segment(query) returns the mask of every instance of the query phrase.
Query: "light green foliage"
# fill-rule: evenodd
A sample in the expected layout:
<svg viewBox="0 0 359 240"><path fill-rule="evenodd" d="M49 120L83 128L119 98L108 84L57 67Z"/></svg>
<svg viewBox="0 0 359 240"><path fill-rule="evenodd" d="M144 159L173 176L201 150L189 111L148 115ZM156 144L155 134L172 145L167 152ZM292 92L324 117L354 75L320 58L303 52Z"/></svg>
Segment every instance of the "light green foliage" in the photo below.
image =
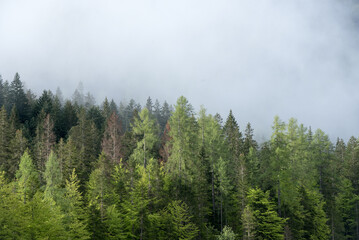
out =
<svg viewBox="0 0 359 240"><path fill-rule="evenodd" d="M99 157L97 165L99 166L96 169L92 171L88 184L88 199L89 207L93 207L100 212L101 222L103 222L105 214L105 209L108 203L109 196L109 182L108 175L109 177L108 171L111 170L106 168L106 163L107 159L103 152Z"/></svg>
<svg viewBox="0 0 359 240"><path fill-rule="evenodd" d="M243 226L243 239L247 240L251 240L255 239L255 231L256 225L255 218L251 209L249 205L248 205L244 208L241 219Z"/></svg>
<svg viewBox="0 0 359 240"><path fill-rule="evenodd" d="M196 238L198 234L198 230L197 226L192 223L191 220L192 217L189 214L189 210L188 205L181 201L172 201L167 207L167 212L169 215L169 217L171 225L171 232L169 233L172 238L170 239L180 239L187 240L194 239Z"/></svg>
<svg viewBox="0 0 359 240"><path fill-rule="evenodd" d="M28 152L28 150L27 149L21 158L19 166L19 169L16 174L18 190L22 199L24 203L30 199L31 199L37 190L39 185L39 177L31 158Z"/></svg>
<svg viewBox="0 0 359 240"><path fill-rule="evenodd" d="M62 220L63 216L59 208L55 204L52 200L43 200L43 194L37 192L31 200L26 205L26 212L28 216L31 216L28 228L29 234L31 237L31 239L67 239L67 234L63 225Z"/></svg>
<svg viewBox="0 0 359 240"><path fill-rule="evenodd" d="M226 226L225 226L222 231L221 235L220 235L216 238L219 240L237 240L236 235L230 227Z"/></svg>
<svg viewBox="0 0 359 240"><path fill-rule="evenodd" d="M56 155L51 150L51 152L48 159L46 163L44 177L46 184L44 195L46 199L50 199L54 200L57 204L61 205L63 200L63 194L64 194L62 186L63 180L61 165Z"/></svg>
<svg viewBox="0 0 359 240"><path fill-rule="evenodd" d="M0 172L0 239L25 239L29 238L29 236L26 228L29 223L29 217L25 213L25 206L20 198L17 193L13 191L14 185L6 182L4 172Z"/></svg>
<svg viewBox="0 0 359 240"><path fill-rule="evenodd" d="M105 223L107 227L107 239L117 239L128 239L127 236L126 232L124 231L125 227L124 224L125 224L123 216L120 212L116 207L116 205L112 205L107 208L106 214L106 218Z"/></svg>
<svg viewBox="0 0 359 240"><path fill-rule="evenodd" d="M274 209L274 204L270 201L269 196L269 192L264 193L262 190L257 188L258 189L249 189L248 196L248 205L250 210L253 214L255 221L255 239L284 239L284 232L283 228L284 226L285 220L279 217L277 213Z"/></svg>
<svg viewBox="0 0 359 240"><path fill-rule="evenodd" d="M167 165L168 170L170 171L174 178L177 178L177 184L181 184L181 182L192 182L192 176L191 172L195 167L195 160L197 156L198 150L197 132L194 118L191 116L193 115L192 106L188 103L187 99L182 96L177 100L177 104L175 106L175 110L169 121L171 129L170 132L171 141L167 144L171 144L170 155Z"/></svg>
<svg viewBox="0 0 359 240"><path fill-rule="evenodd" d="M148 109L144 108L139 114L138 118L135 118L134 123L131 125L133 133L140 139L137 142L137 146L134 151L131 157L131 161L135 164L142 164L146 168L148 161L153 155L153 149L155 145L158 141L158 132L155 120L152 118Z"/></svg>
<svg viewBox="0 0 359 240"><path fill-rule="evenodd" d="M64 195L65 201L65 206L64 211L65 215L64 220L65 228L68 233L68 239L80 239L82 240L89 239L90 235L88 231L87 226L88 217L83 207L82 197L79 191L79 187L80 185L75 172L74 168L73 171L68 181L66 178L65 197Z"/></svg>
<svg viewBox="0 0 359 240"><path fill-rule="evenodd" d="M149 195L150 177L148 172L142 165L137 165L135 171L135 175L132 175L131 178L128 193L129 191L128 199L127 197L121 205L122 206L125 225L124 233L125 233L127 238L141 238L147 234L148 219L149 212L148 206L152 200ZM135 177L136 174L139 177Z"/></svg>

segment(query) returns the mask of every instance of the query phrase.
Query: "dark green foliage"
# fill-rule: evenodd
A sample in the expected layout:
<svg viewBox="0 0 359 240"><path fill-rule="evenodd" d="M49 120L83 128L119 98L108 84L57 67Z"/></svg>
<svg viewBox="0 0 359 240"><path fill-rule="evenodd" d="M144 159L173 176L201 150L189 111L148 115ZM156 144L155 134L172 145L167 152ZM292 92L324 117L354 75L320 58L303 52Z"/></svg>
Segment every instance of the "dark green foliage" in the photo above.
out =
<svg viewBox="0 0 359 240"><path fill-rule="evenodd" d="M9 113L14 104L15 105L17 112L18 117L19 115L19 120L21 123L25 123L29 119L30 113L30 107L28 99L24 91L23 83L21 82L20 77L18 73L16 73L13 80L10 85L9 89L9 93L8 97L7 102L9 109L6 109Z"/></svg>

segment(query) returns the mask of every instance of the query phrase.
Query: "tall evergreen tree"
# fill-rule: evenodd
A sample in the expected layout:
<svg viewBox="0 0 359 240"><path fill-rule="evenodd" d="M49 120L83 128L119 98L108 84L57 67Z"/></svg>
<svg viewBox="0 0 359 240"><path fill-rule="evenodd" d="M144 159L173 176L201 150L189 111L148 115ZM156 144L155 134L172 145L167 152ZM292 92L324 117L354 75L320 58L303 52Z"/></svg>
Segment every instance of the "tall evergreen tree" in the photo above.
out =
<svg viewBox="0 0 359 240"><path fill-rule="evenodd" d="M139 113L139 117L135 119L134 124L133 122L132 129L133 133L137 136L138 141L137 142L137 147L135 148L131 158L131 161L136 164L142 164L142 162L145 169L149 159L155 155L153 151L155 146L158 141L157 127L153 118L151 118L149 110L145 108Z"/></svg>
<svg viewBox="0 0 359 240"><path fill-rule="evenodd" d="M2 106L0 110L0 161L0 171L3 170L8 170L11 166L8 165L8 161L11 157L10 146L9 146L11 138L12 138L10 130L10 128L6 111L4 106Z"/></svg>
<svg viewBox="0 0 359 240"><path fill-rule="evenodd" d="M283 228L285 220L279 217L275 210L273 202L270 201L269 196L269 192L264 192L260 189L250 189L248 193L248 205L250 210L253 214L255 221L255 239L284 239L284 232Z"/></svg>
<svg viewBox="0 0 359 240"><path fill-rule="evenodd" d="M20 197L25 204L28 201L33 197L37 190L39 186L39 179L38 174L27 149L21 158L19 166L19 169L16 174L17 182L17 186Z"/></svg>
<svg viewBox="0 0 359 240"><path fill-rule="evenodd" d="M28 120L29 120L30 108L28 100L24 91L24 87L22 81L21 83L20 77L18 73L16 73L13 80L10 85L9 99L8 101L9 107L13 108L11 106L15 105L18 112L19 119L21 123L23 123ZM8 109L8 112L10 112L10 109Z"/></svg>
<svg viewBox="0 0 359 240"><path fill-rule="evenodd" d="M58 205L63 205L63 196L64 192L62 186L63 180L63 176L61 166L61 162L60 164L59 160L52 150L51 152L46 163L46 169L45 167L44 177L46 184L44 195L45 199L49 200L53 200Z"/></svg>
<svg viewBox="0 0 359 240"><path fill-rule="evenodd" d="M68 239L78 239L83 240L90 239L90 234L88 230L88 217L85 211L81 193L79 190L80 184L74 169L69 179L66 179L65 193L64 197L65 202L65 206L64 211L65 215L64 220L65 228L68 233Z"/></svg>

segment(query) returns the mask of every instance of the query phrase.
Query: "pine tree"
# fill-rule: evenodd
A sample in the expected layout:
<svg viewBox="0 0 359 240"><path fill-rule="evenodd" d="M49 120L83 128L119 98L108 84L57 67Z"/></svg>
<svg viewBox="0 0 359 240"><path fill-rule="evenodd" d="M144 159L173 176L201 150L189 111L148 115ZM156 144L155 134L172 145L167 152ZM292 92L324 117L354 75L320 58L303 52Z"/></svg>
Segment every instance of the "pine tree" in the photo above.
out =
<svg viewBox="0 0 359 240"><path fill-rule="evenodd" d="M96 160L97 157L100 152L100 140L98 130L93 122L87 119L85 110L81 109L78 115L78 125L71 128L68 136L72 139L72 143L76 148L79 154L77 166L71 166L70 170L74 168L78 169L78 176L82 184L86 182L89 178L89 176L93 168L93 164Z"/></svg>
<svg viewBox="0 0 359 240"><path fill-rule="evenodd" d="M66 179L65 194L64 196L65 204L64 212L65 214L64 220L65 228L68 233L68 239L82 239L80 240L90 239L90 234L88 231L88 217L84 209L83 203L82 196L79 190L80 185L74 168L69 179Z"/></svg>
<svg viewBox="0 0 359 240"><path fill-rule="evenodd" d="M195 239L198 235L198 229L196 225L192 223L191 218L192 218L189 214L189 209L187 205L183 202L181 201L172 201L172 202L168 204L167 209L169 215L171 227L170 225L169 239L188 239L186 240Z"/></svg>
<svg viewBox="0 0 359 240"><path fill-rule="evenodd" d="M8 165L8 161L11 157L10 146L9 146L11 138L12 138L9 125L6 111L4 106L3 105L0 111L0 133L1 131L0 140L0 171L3 170L8 170L11 166Z"/></svg>
<svg viewBox="0 0 359 240"><path fill-rule="evenodd" d="M186 194L180 192L185 190L193 180L192 175L196 168L195 164L198 157L198 141L197 128L195 120L192 116L193 114L192 106L188 102L186 98L180 97L177 101L174 112L169 121L170 125L170 135L171 139L169 143L171 145L169 158L166 166L171 175L176 188L175 192L177 197ZM184 188L180 187L184 184Z"/></svg>
<svg viewBox="0 0 359 240"><path fill-rule="evenodd" d="M236 235L230 227L226 226L225 226L222 231L221 235L220 235L216 238L219 240L236 240Z"/></svg>
<svg viewBox="0 0 359 240"><path fill-rule="evenodd" d="M230 156L229 160L229 164L230 166L234 166L238 165L239 158L242 151L242 149L243 141L241 132L239 131L239 127L236 120L233 115L232 111L230 111L223 129L226 139ZM234 169L233 167L232 170L229 172L231 179L234 179L235 174Z"/></svg>
<svg viewBox="0 0 359 240"><path fill-rule="evenodd" d="M111 205L111 173L112 169L108 168L109 164L109 161L103 152L99 157L97 162L96 167L92 172L89 178L87 196L88 203L88 207L90 212L90 219L89 224L92 231L93 238L97 238L107 230L105 230L106 224L105 226L106 211L107 207Z"/></svg>
<svg viewBox="0 0 359 240"><path fill-rule="evenodd" d="M67 233L62 222L63 215L62 215L59 207L55 205L53 201L49 200L43 199L43 193L37 192L31 201L27 203L26 210L28 215L31 216L30 220L29 229L30 239L67 239Z"/></svg>
<svg viewBox="0 0 359 240"><path fill-rule="evenodd" d="M145 169L149 159L154 156L153 150L158 140L157 127L156 129L155 121L151 118L149 110L145 107L140 113L138 119L137 117L132 125L131 123L133 133L138 137L137 146L134 150L130 160L136 164L142 164L142 162Z"/></svg>
<svg viewBox="0 0 359 240"><path fill-rule="evenodd" d="M152 100L149 96L146 102L145 109L146 107L148 111L150 116L152 116L153 112L153 105Z"/></svg>
<svg viewBox="0 0 359 240"><path fill-rule="evenodd" d="M25 203L33 197L37 190L39 185L39 177L31 158L28 152L28 150L27 149L21 158L19 166L19 169L16 174L18 191L23 202Z"/></svg>
<svg viewBox="0 0 359 240"><path fill-rule="evenodd" d="M248 205L250 210L253 214L255 221L255 239L284 239L284 232L283 227L285 220L279 217L274 208L274 204L270 201L269 196L269 192L264 193L262 190L257 188L258 189L249 189L247 199L248 197Z"/></svg>
<svg viewBox="0 0 359 240"><path fill-rule="evenodd" d="M245 131L245 136L243 142L243 152L246 157L249 153L250 148L256 149L258 146L257 142L256 141L253 136L253 130L250 123L247 123L247 125Z"/></svg>
<svg viewBox="0 0 359 240"><path fill-rule="evenodd" d="M300 190L301 198L301 203L303 207L304 225L304 232L303 239L328 239L330 233L330 229L326 223L328 220L325 213L323 209L324 202L320 199L321 197L319 193L312 191L308 191L303 186Z"/></svg>
<svg viewBox="0 0 359 240"><path fill-rule="evenodd" d="M51 152L45 166L44 178L46 183L44 194L45 199L51 200L55 201L56 204L60 206L64 204L63 201L63 196L64 192L62 186L63 180L63 176L60 162L56 155L51 151Z"/></svg>
<svg viewBox="0 0 359 240"><path fill-rule="evenodd" d="M0 239L30 239L27 229L28 224L29 226L29 216L25 214L25 206L14 190L12 183L8 183L5 178L5 172L0 172Z"/></svg>
<svg viewBox="0 0 359 240"><path fill-rule="evenodd" d="M29 120L30 108L28 100L25 94L23 84L20 79L20 77L18 73L16 73L13 80L10 85L9 99L8 102L10 109L14 105L15 105L18 112L17 113L19 117L20 122L23 123L28 120ZM6 110L9 112L10 110L11 109Z"/></svg>
<svg viewBox="0 0 359 240"><path fill-rule="evenodd" d="M14 137L11 141L9 146L10 148L11 155L8 159L8 169L9 179L11 180L14 178L17 171L18 170L21 157L24 153L27 147L28 147L28 143L27 139L23 136L22 130L17 130Z"/></svg>

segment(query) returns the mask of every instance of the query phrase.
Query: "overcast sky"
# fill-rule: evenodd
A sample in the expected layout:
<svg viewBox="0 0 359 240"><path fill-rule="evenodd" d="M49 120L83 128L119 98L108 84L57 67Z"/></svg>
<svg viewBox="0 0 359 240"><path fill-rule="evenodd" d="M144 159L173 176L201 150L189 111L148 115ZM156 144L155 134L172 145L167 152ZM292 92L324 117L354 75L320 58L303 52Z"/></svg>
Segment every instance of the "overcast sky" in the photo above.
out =
<svg viewBox="0 0 359 240"><path fill-rule="evenodd" d="M148 96L173 103L183 94L196 109L202 104L213 114L219 112L225 120L231 108L242 130L247 122L251 122L258 140L269 136L274 115L278 115L284 120L294 117L306 125L323 129L333 140L338 136L346 140L352 135L359 137L359 25L354 24L353 15L359 12L345 0L165 0L11 0L0 0L0 73L5 80L11 81L15 73L19 72L22 81L39 95L45 88L55 91L59 85L65 96L70 96L81 80L86 91L90 91L100 102L106 96L117 101L133 98L143 104Z"/></svg>

